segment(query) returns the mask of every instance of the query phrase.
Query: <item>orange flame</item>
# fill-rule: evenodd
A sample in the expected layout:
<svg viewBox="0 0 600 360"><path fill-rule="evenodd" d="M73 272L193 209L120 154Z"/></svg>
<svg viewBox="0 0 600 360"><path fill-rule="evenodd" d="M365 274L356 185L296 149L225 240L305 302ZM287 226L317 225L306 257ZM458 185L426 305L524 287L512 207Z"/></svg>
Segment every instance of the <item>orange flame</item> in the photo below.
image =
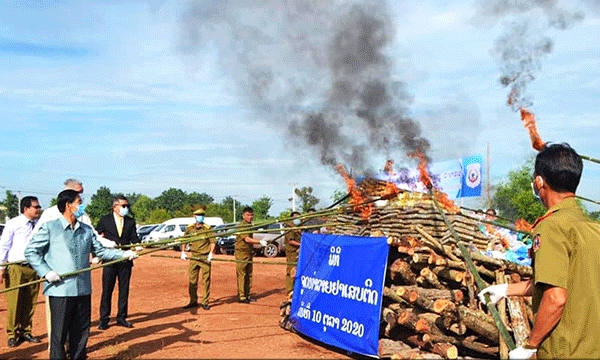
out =
<svg viewBox="0 0 600 360"><path fill-rule="evenodd" d="M538 131L537 125L534 114L526 109L522 107L520 110L521 119L525 127L529 133L530 138L532 143L532 147L536 150L541 151L545 146L545 142L541 138Z"/></svg>
<svg viewBox="0 0 600 360"><path fill-rule="evenodd" d="M524 219L522 218L515 221L514 225L517 230L530 232L533 230L533 226Z"/></svg>
<svg viewBox="0 0 600 360"><path fill-rule="evenodd" d="M380 197L380 198L384 200L388 200L397 197L401 191L394 183L387 182L383 193Z"/></svg>
<svg viewBox="0 0 600 360"><path fill-rule="evenodd" d="M438 203L447 211L451 213L458 213L460 212L460 208L456 203L449 199L447 194L441 191L435 190L434 193L435 198Z"/></svg>
<svg viewBox="0 0 600 360"><path fill-rule="evenodd" d="M342 164L338 164L334 167L338 172L344 179L346 183L350 197L349 203L353 205L353 210L361 213L361 217L365 219L369 218L373 210L373 203L364 204L370 199L365 195L358 189L354 180L347 172Z"/></svg>
<svg viewBox="0 0 600 360"><path fill-rule="evenodd" d="M428 163L426 158L423 152L418 150L408 155L419 160L418 168L419 172L419 180L424 184L427 189L431 189L433 185L432 181L427 168Z"/></svg>

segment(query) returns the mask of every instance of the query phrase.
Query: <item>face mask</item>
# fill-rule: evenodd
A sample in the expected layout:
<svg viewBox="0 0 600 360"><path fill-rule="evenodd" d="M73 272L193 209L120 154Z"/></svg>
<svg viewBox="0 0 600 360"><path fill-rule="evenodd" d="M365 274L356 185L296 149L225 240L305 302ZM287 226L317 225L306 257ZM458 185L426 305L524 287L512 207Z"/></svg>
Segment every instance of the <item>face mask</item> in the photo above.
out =
<svg viewBox="0 0 600 360"><path fill-rule="evenodd" d="M78 218L85 214L86 205L82 204L80 204L77 209L77 210L74 214L75 217Z"/></svg>
<svg viewBox="0 0 600 360"><path fill-rule="evenodd" d="M123 217L127 216L129 212L129 209L127 208L121 207L119 211L119 214Z"/></svg>
<svg viewBox="0 0 600 360"><path fill-rule="evenodd" d="M301 220L299 219L295 219L292 221L295 226L299 226L301 224Z"/></svg>
<svg viewBox="0 0 600 360"><path fill-rule="evenodd" d="M542 203L542 201L541 197L540 197L538 192L535 188L532 181L531 186L533 195L536 200L540 203Z"/></svg>
<svg viewBox="0 0 600 360"><path fill-rule="evenodd" d="M195 218L198 223L203 223L204 219L204 215L197 215Z"/></svg>

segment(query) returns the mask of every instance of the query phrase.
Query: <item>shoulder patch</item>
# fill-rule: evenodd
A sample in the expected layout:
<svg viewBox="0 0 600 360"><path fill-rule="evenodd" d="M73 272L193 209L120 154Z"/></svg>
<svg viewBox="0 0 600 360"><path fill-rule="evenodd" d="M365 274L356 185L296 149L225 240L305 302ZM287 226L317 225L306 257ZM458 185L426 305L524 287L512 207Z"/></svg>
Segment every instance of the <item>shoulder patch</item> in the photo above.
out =
<svg viewBox="0 0 600 360"><path fill-rule="evenodd" d="M538 251L541 245L540 239L539 235L535 235L532 241L532 249L534 253Z"/></svg>

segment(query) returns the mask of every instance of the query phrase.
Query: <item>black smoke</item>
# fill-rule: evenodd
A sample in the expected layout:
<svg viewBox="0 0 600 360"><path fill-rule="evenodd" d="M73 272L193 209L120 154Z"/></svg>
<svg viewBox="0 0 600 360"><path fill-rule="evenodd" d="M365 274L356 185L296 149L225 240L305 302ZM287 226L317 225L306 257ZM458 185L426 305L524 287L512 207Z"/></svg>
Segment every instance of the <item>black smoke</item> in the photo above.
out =
<svg viewBox="0 0 600 360"><path fill-rule="evenodd" d="M430 144L423 136L419 123L410 116L411 97L402 81L394 77L394 62L389 50L395 35L395 28L384 0L359 0L342 2L331 0L267 0L255 1L227 0L215 1L192 0L182 18L181 52L193 60L207 51L217 51L221 67L234 80L238 92L254 112L256 119L286 130L296 146L305 146L315 150L322 164L331 165L341 162L358 171L368 171L373 165L368 162L373 155L400 156L419 150L427 154Z"/></svg>

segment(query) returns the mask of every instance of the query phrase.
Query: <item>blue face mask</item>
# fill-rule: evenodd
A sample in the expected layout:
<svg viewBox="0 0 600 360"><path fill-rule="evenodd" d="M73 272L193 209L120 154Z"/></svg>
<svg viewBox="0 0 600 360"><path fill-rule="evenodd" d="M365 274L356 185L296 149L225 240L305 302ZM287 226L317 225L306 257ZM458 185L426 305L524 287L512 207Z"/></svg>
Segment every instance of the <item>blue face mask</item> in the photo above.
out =
<svg viewBox="0 0 600 360"><path fill-rule="evenodd" d="M539 203L543 203L541 197L540 197L538 192L535 188L532 181L531 185L532 191L534 197Z"/></svg>
<svg viewBox="0 0 600 360"><path fill-rule="evenodd" d="M301 220L299 219L294 219L292 222L295 226L299 226L301 224Z"/></svg>
<svg viewBox="0 0 600 360"><path fill-rule="evenodd" d="M78 218L85 214L86 205L82 204L80 204L77 210L74 214L75 217Z"/></svg>
<svg viewBox="0 0 600 360"><path fill-rule="evenodd" d="M126 207L121 207L119 211L119 214L123 217L127 216L129 212L129 209Z"/></svg>
<svg viewBox="0 0 600 360"><path fill-rule="evenodd" d="M205 222L204 221L204 215L197 215L195 216L196 222L201 223Z"/></svg>

